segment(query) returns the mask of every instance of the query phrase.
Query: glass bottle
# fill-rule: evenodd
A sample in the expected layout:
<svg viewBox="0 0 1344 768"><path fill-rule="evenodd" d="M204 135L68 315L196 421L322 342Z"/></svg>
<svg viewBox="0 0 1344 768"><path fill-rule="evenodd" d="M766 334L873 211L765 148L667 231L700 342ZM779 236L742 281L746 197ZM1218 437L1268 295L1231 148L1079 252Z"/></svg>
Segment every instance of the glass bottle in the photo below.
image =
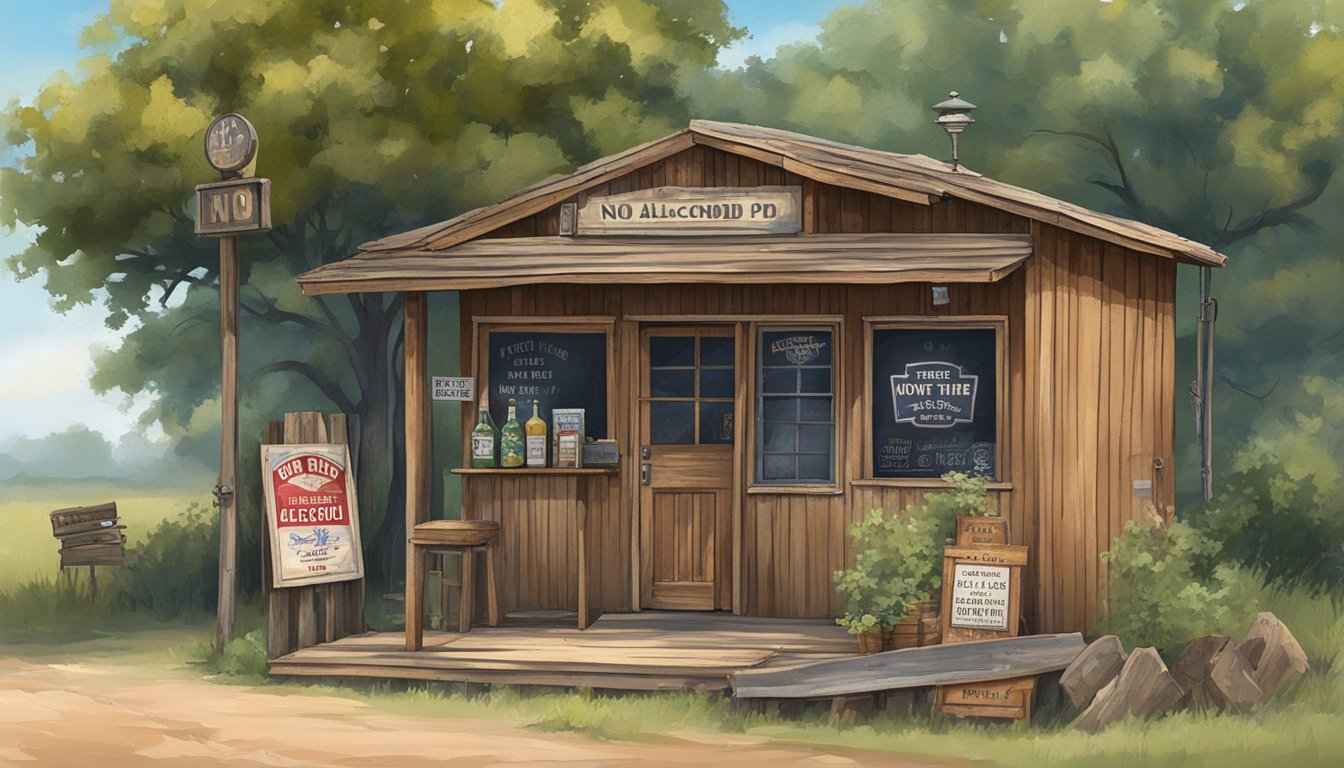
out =
<svg viewBox="0 0 1344 768"><path fill-rule="evenodd" d="M526 465L530 468L545 468L547 464L547 424L539 415L539 402L534 399L532 416L527 421L524 426L526 438Z"/></svg>
<svg viewBox="0 0 1344 768"><path fill-rule="evenodd" d="M483 397L478 409L478 421L471 434L471 443L472 449L471 466L475 468L493 468L498 466L498 454L497 449L498 437L489 412L488 399Z"/></svg>
<svg viewBox="0 0 1344 768"><path fill-rule="evenodd" d="M507 420L500 429L500 462L502 467L509 468L518 468L524 466L524 436L522 427L517 420L516 413L516 401L511 398L508 402Z"/></svg>

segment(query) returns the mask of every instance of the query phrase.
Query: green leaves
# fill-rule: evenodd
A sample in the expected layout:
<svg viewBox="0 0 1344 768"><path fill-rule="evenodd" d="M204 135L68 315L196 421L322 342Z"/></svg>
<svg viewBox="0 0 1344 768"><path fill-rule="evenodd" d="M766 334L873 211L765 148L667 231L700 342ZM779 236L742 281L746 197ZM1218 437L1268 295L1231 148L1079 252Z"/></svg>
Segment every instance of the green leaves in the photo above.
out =
<svg viewBox="0 0 1344 768"><path fill-rule="evenodd" d="M926 493L922 502L890 516L881 509L871 509L849 532L856 549L854 567L833 573L833 585L846 599L846 613L836 621L856 633L877 624L890 627L903 615L910 604L928 598L941 587L944 540L955 533L956 517L987 514L986 479L958 473L948 473L941 478L951 485L951 490Z"/></svg>

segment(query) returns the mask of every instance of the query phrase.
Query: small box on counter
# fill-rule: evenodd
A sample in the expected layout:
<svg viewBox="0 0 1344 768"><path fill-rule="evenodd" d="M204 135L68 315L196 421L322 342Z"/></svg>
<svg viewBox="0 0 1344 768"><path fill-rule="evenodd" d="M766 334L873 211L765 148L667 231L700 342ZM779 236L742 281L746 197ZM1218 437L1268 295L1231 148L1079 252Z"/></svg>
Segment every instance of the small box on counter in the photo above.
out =
<svg viewBox="0 0 1344 768"><path fill-rule="evenodd" d="M552 426L553 444L552 448L553 466L578 468L584 466L581 448L584 442L584 409L557 409L552 410Z"/></svg>
<svg viewBox="0 0 1344 768"><path fill-rule="evenodd" d="M615 440L605 439L584 444L582 448L582 463L584 467L614 468L618 466L619 460L619 447Z"/></svg>

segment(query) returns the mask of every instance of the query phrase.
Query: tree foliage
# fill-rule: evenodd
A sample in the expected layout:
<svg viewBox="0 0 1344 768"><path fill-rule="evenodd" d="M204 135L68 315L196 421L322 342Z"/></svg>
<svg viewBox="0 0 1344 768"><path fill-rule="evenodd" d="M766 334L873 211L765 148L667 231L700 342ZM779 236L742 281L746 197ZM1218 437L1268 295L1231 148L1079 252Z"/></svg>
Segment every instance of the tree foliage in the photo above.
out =
<svg viewBox="0 0 1344 768"><path fill-rule="evenodd" d="M559 170L681 127L689 116L678 87L688 72L703 71L736 35L717 0L664 3L651 0L435 0L237 0L227 3L115 0L83 36L94 53L79 63L80 73L56 75L29 104L11 103L0 116L0 132L20 158L0 172L0 224L36 227L31 245L8 263L20 277L42 280L57 309L95 301L106 307L109 327L132 328L124 344L99 359L95 387L153 394L157 403L147 415L175 437L209 446L218 389L217 262L214 243L193 236L192 187L213 178L201 152L203 132L214 115L229 111L245 113L262 136L257 175L273 178L273 231L246 239L243 249L243 373L254 419L273 418L288 407L356 413L361 421L360 487L371 500L398 491L398 478L376 468L400 465L396 440L400 296L366 294L310 300L298 295L294 275L348 254L363 241L455 215ZM383 571L390 576L401 538L397 513L370 540L384 542ZM261 433L255 420L242 433ZM268 386L267 373L285 383Z"/></svg>

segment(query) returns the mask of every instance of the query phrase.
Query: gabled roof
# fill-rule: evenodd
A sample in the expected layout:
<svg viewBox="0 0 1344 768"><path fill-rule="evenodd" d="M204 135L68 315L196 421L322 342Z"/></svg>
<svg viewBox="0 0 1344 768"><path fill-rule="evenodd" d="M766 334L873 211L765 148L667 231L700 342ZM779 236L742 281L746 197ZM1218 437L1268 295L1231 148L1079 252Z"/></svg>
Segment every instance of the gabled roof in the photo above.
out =
<svg viewBox="0 0 1344 768"><path fill-rule="evenodd" d="M1100 213L1026 189L999 182L963 168L953 170L949 164L920 155L906 155L864 148L781 130L739 124L694 120L687 129L590 163L567 175L551 177L525 188L508 199L461 214L451 219L363 244L354 257L309 271L297 278L306 294L354 290L390 290L373 287L373 283L385 284L388 271L404 273L411 260L424 268L424 257L455 252L458 246L506 225L545 210L584 191L603 184L699 144L746 157L822 183L865 191L921 205L931 205L945 198L960 199L996 208L1138 251L1200 265L1221 266L1227 258L1207 246L1146 224ZM797 240L823 246L817 235L799 235ZM571 251L573 247L556 243L546 246ZM543 238L529 238L539 247Z"/></svg>

